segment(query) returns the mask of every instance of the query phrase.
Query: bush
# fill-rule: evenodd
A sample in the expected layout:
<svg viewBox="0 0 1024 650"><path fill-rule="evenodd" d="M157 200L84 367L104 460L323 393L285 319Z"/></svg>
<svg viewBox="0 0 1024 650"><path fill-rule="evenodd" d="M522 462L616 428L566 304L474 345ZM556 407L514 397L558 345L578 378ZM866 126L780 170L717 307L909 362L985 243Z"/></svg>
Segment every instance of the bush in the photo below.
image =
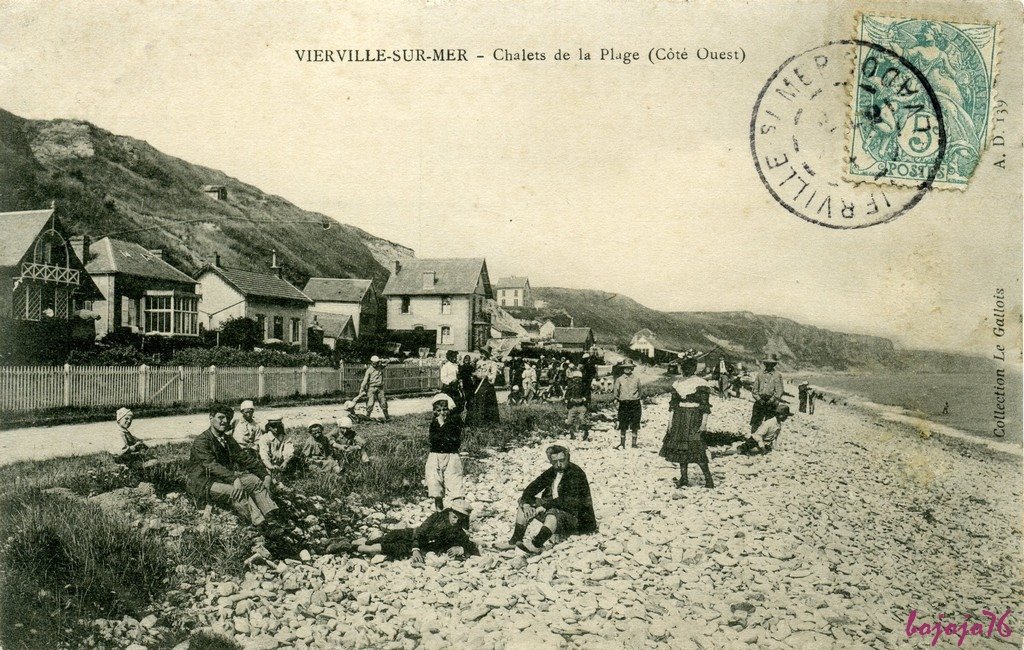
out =
<svg viewBox="0 0 1024 650"><path fill-rule="evenodd" d="M231 347L246 351L250 351L255 347L261 344L263 339L263 334L257 320L243 317L229 319L223 322L219 329L219 346Z"/></svg>
<svg viewBox="0 0 1024 650"><path fill-rule="evenodd" d="M172 356L167 365L194 366L206 367L212 365L218 366L253 367L263 366L272 367L335 367L331 358L313 353L289 353L265 349L264 350L244 351L223 347L209 348L194 348L182 350Z"/></svg>
<svg viewBox="0 0 1024 650"><path fill-rule="evenodd" d="M162 541L151 533L144 532L124 520L107 514L93 505L31 489L4 496L0 502L0 536L7 540L0 554L0 643L11 648L74 646L83 638L82 619L115 618L142 611L165 590L171 570Z"/></svg>
<svg viewBox="0 0 1024 650"><path fill-rule="evenodd" d="M67 363L74 365L120 366L136 366L153 363L154 359L150 356L142 353L139 349L128 345L118 345L110 348L95 348L83 350L72 350L68 357Z"/></svg>

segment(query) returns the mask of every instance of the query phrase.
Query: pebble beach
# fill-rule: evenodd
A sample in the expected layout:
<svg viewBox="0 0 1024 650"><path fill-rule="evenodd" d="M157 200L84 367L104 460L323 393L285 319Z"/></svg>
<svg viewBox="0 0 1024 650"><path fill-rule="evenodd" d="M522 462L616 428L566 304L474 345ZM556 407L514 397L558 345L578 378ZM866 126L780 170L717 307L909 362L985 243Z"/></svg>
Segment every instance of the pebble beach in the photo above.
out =
<svg viewBox="0 0 1024 650"><path fill-rule="evenodd" d="M798 414L787 422L772 454L752 457L732 454L728 446L711 447L711 466L717 488L675 487L676 467L657 455L668 418L667 395L646 404L639 449L613 450L618 438L606 413L598 415L591 442L549 438L484 459L484 470L467 485L474 508L471 536L482 546L482 555L461 561L430 555L424 567L357 556L303 554L303 559L257 565L240 581L214 581L194 587L188 616L248 648L305 647L446 648L847 648L930 647L931 635L907 637L907 619L914 610L917 622L984 620L983 609L1003 614L1012 634L968 637L963 647L1020 648L1021 475L1020 458L938 435L923 440L912 428L840 406L820 405L815 416ZM600 532L572 537L534 557L493 548L508 538L520 489L547 466L543 448L554 442L565 443L590 480ZM750 401L713 399L710 431L745 432ZM396 504L386 517L368 512L367 537L374 536L385 519L415 526L431 512L426 498L421 503ZM690 467L691 483L700 485L698 468Z"/></svg>

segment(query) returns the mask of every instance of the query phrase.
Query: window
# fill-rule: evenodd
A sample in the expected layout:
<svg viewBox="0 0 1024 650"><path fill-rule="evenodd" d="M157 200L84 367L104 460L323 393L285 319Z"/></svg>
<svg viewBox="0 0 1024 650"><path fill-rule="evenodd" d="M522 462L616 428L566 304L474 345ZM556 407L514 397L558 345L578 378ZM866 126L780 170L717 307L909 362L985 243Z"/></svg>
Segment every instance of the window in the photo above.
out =
<svg viewBox="0 0 1024 650"><path fill-rule="evenodd" d="M172 334L173 310L173 295L147 295L145 302L145 332L149 333Z"/></svg>
<svg viewBox="0 0 1024 650"><path fill-rule="evenodd" d="M258 325L258 329L261 340L267 338L267 332L266 328L267 322L267 318L265 314L255 314L255 318Z"/></svg>
<svg viewBox="0 0 1024 650"><path fill-rule="evenodd" d="M301 343L301 319L297 318L292 318L291 321L290 341L294 343Z"/></svg>
<svg viewBox="0 0 1024 650"><path fill-rule="evenodd" d="M408 297L401 297L401 304L400 308L402 314L407 314L411 313L411 299Z"/></svg>
<svg viewBox="0 0 1024 650"><path fill-rule="evenodd" d="M273 327L272 338L283 340L284 338L284 318L281 316L273 316Z"/></svg>
<svg viewBox="0 0 1024 650"><path fill-rule="evenodd" d="M175 295L174 328L175 333L185 335L198 335L198 296Z"/></svg>
<svg viewBox="0 0 1024 650"><path fill-rule="evenodd" d="M520 302L518 298L513 300L513 305L514 307L518 307L520 306L519 302Z"/></svg>
<svg viewBox="0 0 1024 650"><path fill-rule="evenodd" d="M440 332L441 341L439 342L443 345L449 345L453 343L452 337L451 328L447 326L442 326Z"/></svg>
<svg viewBox="0 0 1024 650"><path fill-rule="evenodd" d="M450 296L442 296L441 301L441 314L451 314L452 300Z"/></svg>
<svg viewBox="0 0 1024 650"><path fill-rule="evenodd" d="M67 320L69 316L70 299L69 298L69 289L62 286L51 284L45 284L36 287L40 294L40 304L42 311L47 317Z"/></svg>
<svg viewBox="0 0 1024 650"><path fill-rule="evenodd" d="M22 320L39 321L41 314L41 294L39 286L31 282L23 282L14 290L12 315L17 319Z"/></svg>

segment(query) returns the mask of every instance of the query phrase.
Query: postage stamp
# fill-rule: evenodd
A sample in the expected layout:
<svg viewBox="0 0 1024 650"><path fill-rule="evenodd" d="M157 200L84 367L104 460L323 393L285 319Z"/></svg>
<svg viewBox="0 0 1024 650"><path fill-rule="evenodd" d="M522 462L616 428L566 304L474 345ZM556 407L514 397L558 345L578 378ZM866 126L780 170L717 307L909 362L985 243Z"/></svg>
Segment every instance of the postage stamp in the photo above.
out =
<svg viewBox="0 0 1024 650"><path fill-rule="evenodd" d="M987 145L991 119L997 50L997 27L993 24L952 22L919 18L904 18L861 14L856 39L880 46L885 49L859 47L855 64L852 99L853 127L850 131L846 176L850 181L915 186L924 182L940 158L931 184L936 188L965 189ZM921 72L937 99L937 108L916 101L918 80L911 78L900 79L892 70L897 59ZM940 124L945 130L945 151L940 146Z"/></svg>
<svg viewBox="0 0 1024 650"><path fill-rule="evenodd" d="M888 222L906 213L919 203L931 188L943 159L945 135L942 111L926 77L905 59L883 46L863 41L845 40L825 44L790 57L780 65L764 85L754 106L750 128L750 145L756 171L765 187L776 201L789 212L811 223L834 229L856 229ZM864 89L869 90L861 114L883 114L890 86L900 89L900 101L931 115L937 154L926 162L921 177L913 185L895 186L858 183L846 179L841 161L846 157L845 134L858 127L849 121L850 67L858 52L866 52L866 61L885 60L885 84L875 75L862 81Z"/></svg>

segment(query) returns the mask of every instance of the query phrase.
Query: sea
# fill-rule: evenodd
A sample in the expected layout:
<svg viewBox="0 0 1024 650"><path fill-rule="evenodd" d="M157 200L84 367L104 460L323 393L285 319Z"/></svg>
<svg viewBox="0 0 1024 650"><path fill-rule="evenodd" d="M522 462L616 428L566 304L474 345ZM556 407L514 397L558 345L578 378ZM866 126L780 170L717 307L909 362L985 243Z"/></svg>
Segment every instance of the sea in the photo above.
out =
<svg viewBox="0 0 1024 650"><path fill-rule="evenodd" d="M936 430L941 431L947 427L996 444L1000 447L1009 446L1020 448L1022 440L1022 374L1017 370L1007 370L1003 389L1005 393L1005 436L996 436L996 375L994 370L953 373L900 372L869 374L804 374L790 373L786 380L795 382L806 381L825 392L856 401L866 402L869 407L888 412L896 419L909 422L916 419L937 424ZM943 412L948 401L948 413Z"/></svg>

